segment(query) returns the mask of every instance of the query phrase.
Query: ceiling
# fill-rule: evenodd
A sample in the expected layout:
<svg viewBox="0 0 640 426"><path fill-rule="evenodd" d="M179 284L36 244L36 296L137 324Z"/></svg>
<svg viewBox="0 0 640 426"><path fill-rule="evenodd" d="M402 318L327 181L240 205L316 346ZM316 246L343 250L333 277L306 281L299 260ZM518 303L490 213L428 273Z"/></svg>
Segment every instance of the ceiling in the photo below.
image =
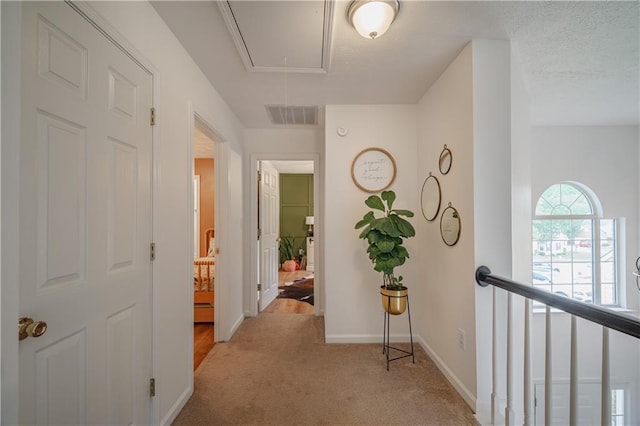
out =
<svg viewBox="0 0 640 426"><path fill-rule="evenodd" d="M350 26L346 18L349 1L316 0L260 1L236 1L226 2L196 1L160 1L151 3L230 107L247 128L283 128L271 122L266 106L319 106L317 126L323 126L323 106L330 104L412 104L418 101L469 41L476 39L510 40L514 57L531 98L531 117L534 125L639 125L640 2L566 2L546 1L521 2L401 1L400 13L386 34L375 40L364 39Z"/></svg>

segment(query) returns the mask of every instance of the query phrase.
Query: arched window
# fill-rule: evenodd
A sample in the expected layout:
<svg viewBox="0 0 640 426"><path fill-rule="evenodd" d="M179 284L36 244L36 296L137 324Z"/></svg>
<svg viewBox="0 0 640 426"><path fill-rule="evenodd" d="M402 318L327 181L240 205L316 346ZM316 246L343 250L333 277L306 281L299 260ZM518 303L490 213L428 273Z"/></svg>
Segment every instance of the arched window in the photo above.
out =
<svg viewBox="0 0 640 426"><path fill-rule="evenodd" d="M537 201L532 226L533 254L533 285L540 287L553 292L587 302L605 305L618 305L617 264L617 225L615 220L601 218L599 200L584 186L571 182L557 183L546 189Z"/></svg>

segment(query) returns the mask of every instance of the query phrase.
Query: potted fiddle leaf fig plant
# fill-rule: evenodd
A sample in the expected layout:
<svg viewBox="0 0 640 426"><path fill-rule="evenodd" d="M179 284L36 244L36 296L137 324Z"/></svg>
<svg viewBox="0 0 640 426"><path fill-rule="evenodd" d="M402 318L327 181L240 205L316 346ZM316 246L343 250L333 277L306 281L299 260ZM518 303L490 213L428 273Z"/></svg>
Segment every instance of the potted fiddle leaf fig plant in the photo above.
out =
<svg viewBox="0 0 640 426"><path fill-rule="evenodd" d="M279 247L280 257L280 262L284 271L289 272L293 272L297 269L296 267L295 252L294 248L295 244L295 237L291 236L286 236L281 238Z"/></svg>
<svg viewBox="0 0 640 426"><path fill-rule="evenodd" d="M394 190L383 191L380 195L371 195L365 200L365 204L372 209L364 215L362 219L356 223L355 229L365 228L360 233L359 238L366 240L368 244L367 253L374 266L374 270L383 274L383 285L381 286L382 302L384 308L389 314L398 315L406 310L407 289L403 284L403 276L394 276L394 269L404 264L409 255L408 251L403 245L404 239L416 236L414 226L403 217L414 217L413 211L402 209L394 209L393 204L396 198Z"/></svg>

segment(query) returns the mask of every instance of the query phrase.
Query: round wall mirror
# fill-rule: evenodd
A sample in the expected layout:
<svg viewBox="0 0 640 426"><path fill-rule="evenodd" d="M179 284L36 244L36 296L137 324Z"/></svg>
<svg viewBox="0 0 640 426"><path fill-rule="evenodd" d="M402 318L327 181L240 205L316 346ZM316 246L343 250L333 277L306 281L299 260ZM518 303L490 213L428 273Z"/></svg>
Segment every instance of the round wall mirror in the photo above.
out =
<svg viewBox="0 0 640 426"><path fill-rule="evenodd" d="M443 210L440 223L441 236L444 242L449 246L455 245L459 239L461 231L461 222L459 212L448 202L448 207Z"/></svg>
<svg viewBox="0 0 640 426"><path fill-rule="evenodd" d="M428 221L433 221L437 216L440 208L441 200L441 188L438 179L429 172L429 176L425 180L422 187L421 198L421 207L424 218Z"/></svg>
<svg viewBox="0 0 640 426"><path fill-rule="evenodd" d="M450 171L452 163L452 153L450 149L448 149L446 143L439 157L439 169L442 175L446 175Z"/></svg>

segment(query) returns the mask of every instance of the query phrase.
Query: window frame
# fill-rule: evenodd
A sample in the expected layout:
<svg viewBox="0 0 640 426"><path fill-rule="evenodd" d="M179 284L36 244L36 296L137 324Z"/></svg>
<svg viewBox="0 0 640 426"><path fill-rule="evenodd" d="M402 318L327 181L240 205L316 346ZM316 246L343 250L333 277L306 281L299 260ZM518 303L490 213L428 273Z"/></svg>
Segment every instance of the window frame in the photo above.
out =
<svg viewBox="0 0 640 426"><path fill-rule="evenodd" d="M553 239L553 235L547 240L534 239L534 221L555 221L570 220L581 221L590 220L592 229L591 234L591 258L592 276L591 289L592 297L591 304L610 307L621 307L621 286L619 269L621 249L620 244L620 228L618 219L606 219L602 217L602 210L597 196L588 188L581 184L574 182L560 182L548 186L539 196L533 206L532 222L531 229L532 241L538 246L540 241L548 241L551 247L550 254L550 267L552 268L554 255L553 244L556 240ZM551 188L562 185L570 186L581 194L589 204L591 210L591 214L549 214L539 215L535 213L541 200L548 203L552 207L551 212L558 206L567 206L561 202L553 206L543 197ZM601 223L602 219L612 221L613 257L613 303L607 304L602 304L602 271L601 264L602 246ZM576 284L572 272L571 285L571 293L569 297L573 298ZM554 291L553 273L549 278L551 291ZM533 268L535 261L536 250L531 254L531 263ZM544 285L531 282L534 287ZM572 247L576 244L575 238ZM572 258L571 265L575 264Z"/></svg>

